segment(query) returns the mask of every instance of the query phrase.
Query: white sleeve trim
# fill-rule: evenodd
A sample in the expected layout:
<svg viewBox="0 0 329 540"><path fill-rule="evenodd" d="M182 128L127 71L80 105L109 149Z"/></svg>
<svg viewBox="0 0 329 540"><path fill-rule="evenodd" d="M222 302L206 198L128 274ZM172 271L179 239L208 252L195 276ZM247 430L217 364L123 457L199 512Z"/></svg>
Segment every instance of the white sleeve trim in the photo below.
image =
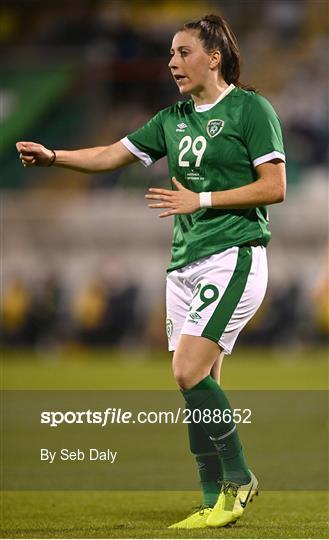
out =
<svg viewBox="0 0 329 540"><path fill-rule="evenodd" d="M273 152L267 154L259 157L252 161L254 166L255 167L263 163L270 161L275 158L280 159L284 162L286 161L285 156L283 153L277 151L273 151Z"/></svg>
<svg viewBox="0 0 329 540"><path fill-rule="evenodd" d="M120 140L120 141L128 150L140 160L145 167L146 167L150 166L153 162L152 158L147 154L138 149L128 138L129 137L125 137Z"/></svg>

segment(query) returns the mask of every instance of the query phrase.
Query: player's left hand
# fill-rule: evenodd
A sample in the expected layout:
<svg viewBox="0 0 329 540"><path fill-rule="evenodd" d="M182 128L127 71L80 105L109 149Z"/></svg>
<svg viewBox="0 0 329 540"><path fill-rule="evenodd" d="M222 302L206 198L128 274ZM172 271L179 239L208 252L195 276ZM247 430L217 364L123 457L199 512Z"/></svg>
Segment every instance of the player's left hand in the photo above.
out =
<svg viewBox="0 0 329 540"><path fill-rule="evenodd" d="M199 194L187 189L173 176L172 181L177 190L172 190L157 188L149 188L149 193L145 195L146 199L157 201L161 201L161 202L149 204L148 208L165 208L169 209L159 215L160 218L166 217L177 214L189 214L194 212L200 208Z"/></svg>

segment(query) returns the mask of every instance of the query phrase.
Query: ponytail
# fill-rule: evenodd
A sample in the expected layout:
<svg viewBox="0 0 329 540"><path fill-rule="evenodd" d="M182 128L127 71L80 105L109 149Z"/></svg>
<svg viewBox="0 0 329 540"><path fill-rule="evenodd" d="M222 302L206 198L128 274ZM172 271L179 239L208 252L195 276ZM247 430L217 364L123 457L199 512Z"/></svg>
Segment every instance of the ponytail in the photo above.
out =
<svg viewBox="0 0 329 540"><path fill-rule="evenodd" d="M227 84L233 84L247 90L257 91L252 87L244 85L239 81L240 75L240 52L236 36L231 29L228 24L221 16L211 14L205 16L199 20L195 20L185 23L182 29L184 31L195 30L199 32L199 37L205 50L209 52L216 50L220 51L222 59L219 68L222 77Z"/></svg>

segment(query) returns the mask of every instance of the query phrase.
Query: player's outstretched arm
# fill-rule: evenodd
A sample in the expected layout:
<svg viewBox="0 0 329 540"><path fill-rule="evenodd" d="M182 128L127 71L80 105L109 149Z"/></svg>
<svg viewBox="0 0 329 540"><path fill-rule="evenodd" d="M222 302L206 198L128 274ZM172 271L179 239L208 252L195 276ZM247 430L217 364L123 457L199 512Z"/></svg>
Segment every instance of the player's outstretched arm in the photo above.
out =
<svg viewBox="0 0 329 540"><path fill-rule="evenodd" d="M21 141L16 143L16 147L21 161L24 167L43 166L55 166L88 173L99 173L113 170L138 161L138 159L132 154L126 148L120 141L108 146L87 148L83 149L70 151L64 150L51 150L38 143L32 142Z"/></svg>

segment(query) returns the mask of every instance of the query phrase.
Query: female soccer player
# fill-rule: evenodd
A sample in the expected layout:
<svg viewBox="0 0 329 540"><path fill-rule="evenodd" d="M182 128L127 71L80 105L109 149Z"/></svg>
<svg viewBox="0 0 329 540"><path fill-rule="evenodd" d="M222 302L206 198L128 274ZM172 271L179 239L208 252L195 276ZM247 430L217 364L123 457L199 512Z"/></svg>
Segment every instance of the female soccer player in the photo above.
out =
<svg viewBox="0 0 329 540"><path fill-rule="evenodd" d="M257 492L258 482L247 465L237 431L230 405L224 391L218 383L223 356L231 353L238 335L262 303L267 283L266 246L270 238L266 205L282 202L285 195L285 157L279 120L270 103L255 92L240 85L239 51L236 39L226 22L220 16L210 15L199 20L186 23L174 36L170 52L169 68L181 94L191 97L161 111L142 127L115 144L73 151L51 150L32 142L18 142L17 147L23 166L57 166L85 172L99 172L110 171L139 160L147 167L166 154L172 181L172 189L151 188L146 196L150 208L162 209L160 217L174 216L172 256L167 279L167 331L170 351L174 351L173 372L189 409L198 411L203 421L189 425L190 447L196 458L203 492L203 506L171 528L221 527L236 521Z"/></svg>

